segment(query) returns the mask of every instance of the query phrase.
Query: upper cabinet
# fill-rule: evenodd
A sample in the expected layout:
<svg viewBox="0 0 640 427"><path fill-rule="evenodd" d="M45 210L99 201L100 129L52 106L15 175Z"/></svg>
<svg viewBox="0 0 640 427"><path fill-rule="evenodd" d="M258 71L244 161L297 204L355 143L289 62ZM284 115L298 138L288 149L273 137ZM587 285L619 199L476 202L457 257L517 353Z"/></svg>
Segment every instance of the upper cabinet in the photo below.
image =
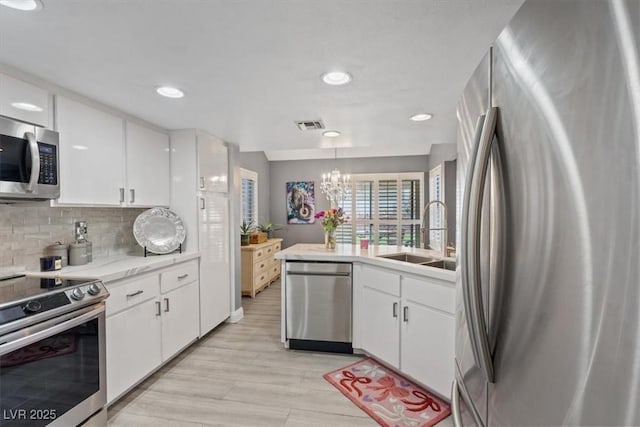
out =
<svg viewBox="0 0 640 427"><path fill-rule="evenodd" d="M200 191L208 191L224 193L228 193L228 163L227 148L222 141L210 135L199 133L197 137L197 148L199 163L199 170L198 185Z"/></svg>
<svg viewBox="0 0 640 427"><path fill-rule="evenodd" d="M98 110L81 103L62 96L56 96L56 115L57 129L60 134L60 197L57 203L66 204L121 206L125 199L124 174L124 144L123 119Z"/></svg>
<svg viewBox="0 0 640 427"><path fill-rule="evenodd" d="M6 75L0 74L0 115L9 117L48 128L50 127L49 94L46 90Z"/></svg>
<svg viewBox="0 0 640 427"><path fill-rule="evenodd" d="M168 135L134 123L126 121L126 205L131 206L169 206L170 200L170 166L169 139Z"/></svg>
<svg viewBox="0 0 640 427"><path fill-rule="evenodd" d="M167 134L145 127L62 96L56 96L56 115L57 129L60 134L60 197L57 203L61 205L84 205L137 207L168 206L170 201L169 138Z"/></svg>

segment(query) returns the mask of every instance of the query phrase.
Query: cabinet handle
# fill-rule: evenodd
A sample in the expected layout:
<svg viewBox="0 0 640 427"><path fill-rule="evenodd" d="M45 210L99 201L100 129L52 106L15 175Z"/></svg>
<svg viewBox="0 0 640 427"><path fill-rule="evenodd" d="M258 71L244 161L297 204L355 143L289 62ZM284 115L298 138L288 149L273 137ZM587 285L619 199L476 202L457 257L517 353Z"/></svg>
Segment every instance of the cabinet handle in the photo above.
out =
<svg viewBox="0 0 640 427"><path fill-rule="evenodd" d="M157 301L155 302L156 306L156 316L160 316L161 314L161 305L160 301Z"/></svg>
<svg viewBox="0 0 640 427"><path fill-rule="evenodd" d="M398 317L398 304L399 303L395 302L393 304L393 317L396 318Z"/></svg>
<svg viewBox="0 0 640 427"><path fill-rule="evenodd" d="M169 298L164 298L165 304L165 310L163 311L168 312L169 312L170 309L169 304Z"/></svg>
<svg viewBox="0 0 640 427"><path fill-rule="evenodd" d="M204 198L200 198L200 209L203 210L205 209L205 202Z"/></svg>
<svg viewBox="0 0 640 427"><path fill-rule="evenodd" d="M177 277L179 281L180 280L187 278L190 275L188 274L184 274L182 275L181 275Z"/></svg>
<svg viewBox="0 0 640 427"><path fill-rule="evenodd" d="M260 268L263 268L265 265L263 262L260 266Z"/></svg>
<svg viewBox="0 0 640 427"><path fill-rule="evenodd" d="M135 292L130 294L127 294L126 297L129 298L139 295L143 293L143 290L139 290Z"/></svg>
<svg viewBox="0 0 640 427"><path fill-rule="evenodd" d="M409 319L408 318L409 307L408 306L404 306L403 311L403 320L404 322L408 322Z"/></svg>
<svg viewBox="0 0 640 427"><path fill-rule="evenodd" d="M270 247L267 251L267 253L270 253L272 249Z"/></svg>
<svg viewBox="0 0 640 427"><path fill-rule="evenodd" d="M205 177L200 177L200 187L201 189L205 187L204 178Z"/></svg>
<svg viewBox="0 0 640 427"><path fill-rule="evenodd" d="M119 187L120 199L120 203L124 203L125 199L125 190L122 186L120 189Z"/></svg>
<svg viewBox="0 0 640 427"><path fill-rule="evenodd" d="M134 203L135 201L135 189L130 189L130 203Z"/></svg>

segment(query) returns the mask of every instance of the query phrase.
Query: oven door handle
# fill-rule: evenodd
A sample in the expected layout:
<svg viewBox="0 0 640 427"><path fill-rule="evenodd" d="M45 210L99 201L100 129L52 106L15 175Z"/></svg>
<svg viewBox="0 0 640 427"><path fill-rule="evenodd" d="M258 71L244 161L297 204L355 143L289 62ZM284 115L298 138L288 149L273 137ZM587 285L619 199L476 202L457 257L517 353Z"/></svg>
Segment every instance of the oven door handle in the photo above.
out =
<svg viewBox="0 0 640 427"><path fill-rule="evenodd" d="M0 338L3 343L0 346L0 356L4 355L31 344L82 324L96 317L105 312L105 307L103 302L83 309L72 312L12 333Z"/></svg>

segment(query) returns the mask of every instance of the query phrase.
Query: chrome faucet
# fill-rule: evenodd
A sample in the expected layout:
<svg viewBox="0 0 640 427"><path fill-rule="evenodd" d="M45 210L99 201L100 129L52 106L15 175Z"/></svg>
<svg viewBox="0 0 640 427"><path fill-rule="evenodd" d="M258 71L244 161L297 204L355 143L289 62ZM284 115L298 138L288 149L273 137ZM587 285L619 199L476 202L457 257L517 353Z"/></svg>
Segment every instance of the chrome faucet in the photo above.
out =
<svg viewBox="0 0 640 427"><path fill-rule="evenodd" d="M421 233L423 234L423 245L426 250L427 233L431 231L440 231L444 230L444 234L445 236L442 243L442 251L443 257L446 257L448 253L447 252L448 228L447 223L447 207L445 203L439 200L432 200L426 204L423 210L422 215ZM426 214L431 205L438 204L442 205L444 212L443 227L439 228L425 228L425 222L427 217Z"/></svg>

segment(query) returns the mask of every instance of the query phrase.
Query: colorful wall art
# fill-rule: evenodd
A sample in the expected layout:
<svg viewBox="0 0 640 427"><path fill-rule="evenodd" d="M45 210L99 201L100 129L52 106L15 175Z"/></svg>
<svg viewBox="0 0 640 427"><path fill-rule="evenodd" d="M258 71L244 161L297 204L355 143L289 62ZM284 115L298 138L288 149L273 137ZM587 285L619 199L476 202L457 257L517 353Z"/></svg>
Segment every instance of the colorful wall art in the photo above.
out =
<svg viewBox="0 0 640 427"><path fill-rule="evenodd" d="M314 181L302 181L298 182L286 182L287 200L287 224L311 224L315 222L314 216L315 212Z"/></svg>

